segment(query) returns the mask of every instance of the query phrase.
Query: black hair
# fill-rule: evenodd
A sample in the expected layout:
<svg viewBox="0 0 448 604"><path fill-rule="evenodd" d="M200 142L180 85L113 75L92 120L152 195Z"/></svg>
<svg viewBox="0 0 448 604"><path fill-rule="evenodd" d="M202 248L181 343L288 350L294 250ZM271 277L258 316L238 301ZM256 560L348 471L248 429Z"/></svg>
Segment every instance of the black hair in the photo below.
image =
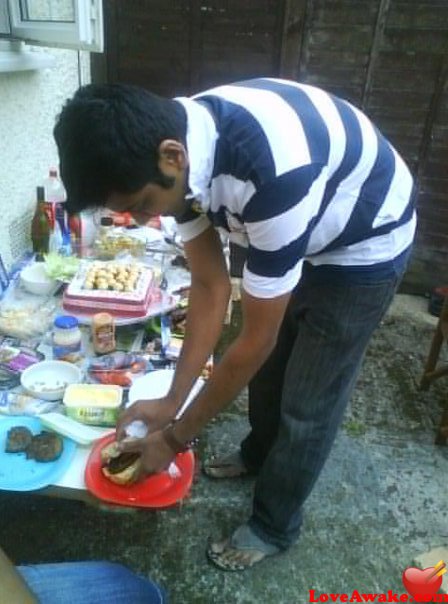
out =
<svg viewBox="0 0 448 604"><path fill-rule="evenodd" d="M175 101L158 96L136 86L120 84L110 84L98 85L92 84L80 88L71 99L67 101L58 117L54 130L54 136L59 153L61 177L67 192L66 208L70 214L89 208L104 206L111 193L134 193L149 183L155 183L169 189L175 182L159 171L158 164L158 147L164 139L175 139L185 144L186 134L186 114L182 105Z"/></svg>

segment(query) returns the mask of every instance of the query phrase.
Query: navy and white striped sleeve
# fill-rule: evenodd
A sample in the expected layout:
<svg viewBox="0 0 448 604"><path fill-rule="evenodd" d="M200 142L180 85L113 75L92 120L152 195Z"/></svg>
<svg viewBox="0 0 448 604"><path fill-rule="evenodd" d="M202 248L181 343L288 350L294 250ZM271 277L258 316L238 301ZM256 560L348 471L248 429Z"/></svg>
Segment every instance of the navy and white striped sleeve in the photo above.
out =
<svg viewBox="0 0 448 604"><path fill-rule="evenodd" d="M177 227L179 233L183 242L187 242L197 237L207 229L212 224L205 213L198 213L191 209L189 209L183 216L176 219Z"/></svg>

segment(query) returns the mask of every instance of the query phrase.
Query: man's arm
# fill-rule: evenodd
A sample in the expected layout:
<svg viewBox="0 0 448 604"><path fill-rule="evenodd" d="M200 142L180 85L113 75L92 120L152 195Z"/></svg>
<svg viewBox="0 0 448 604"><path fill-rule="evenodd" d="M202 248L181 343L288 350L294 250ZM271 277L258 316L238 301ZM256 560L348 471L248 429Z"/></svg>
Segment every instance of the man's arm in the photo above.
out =
<svg viewBox="0 0 448 604"><path fill-rule="evenodd" d="M8 558L0 547L0 604L37 604L38 601L31 591L18 571Z"/></svg>
<svg viewBox="0 0 448 604"><path fill-rule="evenodd" d="M198 434L204 425L230 402L250 380L267 358L275 346L279 329L290 297L290 293L271 299L263 299L255 298L243 292L242 300L243 322L241 333L229 348L221 360L216 366L210 379L192 404L173 428L173 434L178 442L187 442Z"/></svg>
<svg viewBox="0 0 448 604"><path fill-rule="evenodd" d="M213 228L210 227L185 245L185 249L191 271L191 285L187 318L186 332L182 349L170 390L167 395L159 399L151 399L151 392L146 399L138 401L123 412L117 423L117 440L122 441L126 434L126 426L134 420L141 420L151 427L153 432L161 429L171 421L186 399L193 385L215 345L221 332L224 318L230 294L230 282L221 243L217 234Z"/></svg>
<svg viewBox="0 0 448 604"><path fill-rule="evenodd" d="M186 325L186 333L183 344L181 354L177 363L176 372L168 397L174 401L177 409L183 403L214 347L220 335L230 295L230 282L220 239L215 230L211 227L197 237L185 244L185 250L191 273L191 285Z"/></svg>

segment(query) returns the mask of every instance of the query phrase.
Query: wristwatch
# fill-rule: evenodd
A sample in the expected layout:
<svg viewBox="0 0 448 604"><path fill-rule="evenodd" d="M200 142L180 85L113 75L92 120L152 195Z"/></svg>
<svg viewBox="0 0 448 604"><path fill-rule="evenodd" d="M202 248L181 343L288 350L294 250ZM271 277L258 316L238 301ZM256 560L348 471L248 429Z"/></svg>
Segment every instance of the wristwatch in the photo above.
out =
<svg viewBox="0 0 448 604"><path fill-rule="evenodd" d="M196 446L198 442L198 438L194 438L184 443L178 440L175 435L173 430L178 420L174 418L162 431L162 436L166 443L172 450L175 454L184 452Z"/></svg>

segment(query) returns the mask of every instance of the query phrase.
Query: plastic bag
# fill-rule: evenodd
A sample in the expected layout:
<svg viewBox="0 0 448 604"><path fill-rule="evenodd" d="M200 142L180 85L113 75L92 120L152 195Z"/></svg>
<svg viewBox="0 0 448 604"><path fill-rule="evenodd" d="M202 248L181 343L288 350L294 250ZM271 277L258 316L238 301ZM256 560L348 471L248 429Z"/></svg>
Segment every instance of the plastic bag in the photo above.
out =
<svg viewBox="0 0 448 604"><path fill-rule="evenodd" d="M135 377L153 369L152 365L143 356L132 353L127 353L118 351L98 358L92 359L88 368L88 374L90 379L94 382L104 384L115 384L126 388L131 386L134 378Z"/></svg>
<svg viewBox="0 0 448 604"><path fill-rule="evenodd" d="M57 309L57 300L53 297L45 298L28 294L17 289L13 289L8 291L0 305L0 333L26 341L44 334L50 329L54 315Z"/></svg>
<svg viewBox="0 0 448 604"><path fill-rule="evenodd" d="M27 415L34 416L56 410L59 406L59 402L46 401L15 392L10 392L4 391L0 393L0 414L9 415Z"/></svg>

